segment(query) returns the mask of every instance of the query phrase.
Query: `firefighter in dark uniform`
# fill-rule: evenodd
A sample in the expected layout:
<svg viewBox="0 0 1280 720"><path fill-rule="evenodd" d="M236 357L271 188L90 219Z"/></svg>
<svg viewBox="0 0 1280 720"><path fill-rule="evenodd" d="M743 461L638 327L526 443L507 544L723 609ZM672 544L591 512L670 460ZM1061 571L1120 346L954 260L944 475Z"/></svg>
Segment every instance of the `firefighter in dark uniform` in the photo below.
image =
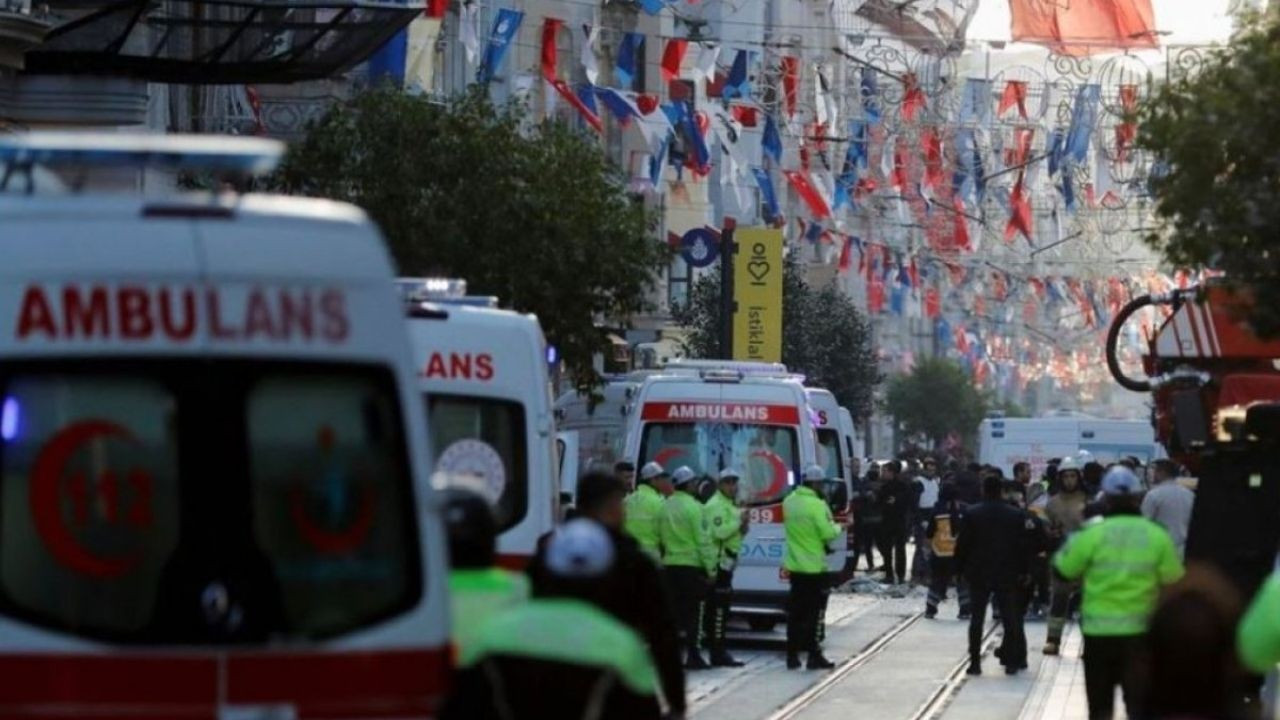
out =
<svg viewBox="0 0 1280 720"><path fill-rule="evenodd" d="M980 674L981 645L988 605L994 602L999 607L1004 633L1003 650L1000 658L1007 674L1012 675L1027 667L1025 633L1019 599L1026 582L1036 526L1023 511L1008 504L1003 498L1003 482L998 475L989 475L983 479L983 502L968 509L963 520L956 547L956 567L969 581L972 612L969 629L970 676Z"/></svg>
<svg viewBox="0 0 1280 720"><path fill-rule="evenodd" d="M740 472L731 468L720 472L715 493L704 506L704 515L717 560L716 573L703 615L703 633L710 651L710 665L724 667L739 667L744 664L731 656L724 647L725 632L732 596L732 580L748 525L737 502Z"/></svg>

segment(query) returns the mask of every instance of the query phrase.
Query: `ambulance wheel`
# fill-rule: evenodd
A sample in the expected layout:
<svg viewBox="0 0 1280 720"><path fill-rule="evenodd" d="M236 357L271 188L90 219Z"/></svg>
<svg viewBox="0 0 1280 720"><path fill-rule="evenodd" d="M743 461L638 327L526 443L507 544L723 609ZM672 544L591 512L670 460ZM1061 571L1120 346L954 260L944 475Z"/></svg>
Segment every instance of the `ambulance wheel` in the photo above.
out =
<svg viewBox="0 0 1280 720"><path fill-rule="evenodd" d="M749 628L753 631L758 632L772 632L779 622L776 618L761 616L752 616L747 619Z"/></svg>

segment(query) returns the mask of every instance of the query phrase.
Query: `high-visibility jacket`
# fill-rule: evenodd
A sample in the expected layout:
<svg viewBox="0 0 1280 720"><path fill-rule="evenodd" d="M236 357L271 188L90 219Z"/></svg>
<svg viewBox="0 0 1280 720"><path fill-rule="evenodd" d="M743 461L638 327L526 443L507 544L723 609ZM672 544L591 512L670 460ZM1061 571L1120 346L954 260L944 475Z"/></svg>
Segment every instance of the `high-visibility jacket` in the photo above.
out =
<svg viewBox="0 0 1280 720"><path fill-rule="evenodd" d="M663 550L663 564L667 566L681 566L701 568L710 575L714 573L717 562L716 554L706 527L702 504L688 492L678 490L665 500L659 522L660 537Z"/></svg>
<svg viewBox="0 0 1280 720"><path fill-rule="evenodd" d="M661 549L659 523L665 502L663 496L649 484L641 484L625 500L624 530L635 539L642 549L656 559L661 557Z"/></svg>
<svg viewBox="0 0 1280 720"><path fill-rule="evenodd" d="M468 666L474 659L475 637L486 622L502 612L526 602L531 594L527 576L496 568L456 569L451 571L449 577L453 640L458 652L457 662L459 666Z"/></svg>
<svg viewBox="0 0 1280 720"><path fill-rule="evenodd" d="M1157 602L1160 587L1178 580L1183 575L1184 569L1176 548L1166 531L1158 525L1137 515L1117 515L1085 527L1070 537L1065 545L1054 557L1055 568L1069 580L1083 579L1082 630L1086 636L1129 636L1143 634Z"/></svg>
<svg viewBox="0 0 1280 720"><path fill-rule="evenodd" d="M811 488L801 486L792 491L783 503L784 526L786 541L786 550L783 567L789 572L807 574L826 573L826 545L839 535L841 529L834 521L830 506Z"/></svg>
<svg viewBox="0 0 1280 720"><path fill-rule="evenodd" d="M732 571L736 565L741 549L743 539L741 511L733 500L718 490L703 508L707 527L716 555L717 565L720 570Z"/></svg>
<svg viewBox="0 0 1280 720"><path fill-rule="evenodd" d="M1280 575L1273 574L1259 591L1237 629L1237 648L1240 659L1247 668L1260 675L1268 674L1280 661Z"/></svg>

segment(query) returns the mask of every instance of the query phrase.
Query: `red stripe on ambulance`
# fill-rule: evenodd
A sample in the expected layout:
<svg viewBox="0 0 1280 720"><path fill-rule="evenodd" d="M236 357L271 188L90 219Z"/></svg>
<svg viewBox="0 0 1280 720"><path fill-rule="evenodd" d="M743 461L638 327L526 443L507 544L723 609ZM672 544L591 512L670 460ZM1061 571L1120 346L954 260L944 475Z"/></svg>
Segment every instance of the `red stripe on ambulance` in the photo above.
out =
<svg viewBox="0 0 1280 720"><path fill-rule="evenodd" d="M708 421L749 424L799 425L799 410L796 406L740 403L646 403L643 407L641 420L653 422L693 422Z"/></svg>
<svg viewBox="0 0 1280 720"><path fill-rule="evenodd" d="M15 338L22 342L102 340L190 342L201 330L212 340L237 341L267 340L280 342L319 341L337 345L347 340L350 330L345 294L339 289L251 287L234 293L215 287L146 287L142 286L68 285L56 289L33 284L24 291L15 324Z"/></svg>

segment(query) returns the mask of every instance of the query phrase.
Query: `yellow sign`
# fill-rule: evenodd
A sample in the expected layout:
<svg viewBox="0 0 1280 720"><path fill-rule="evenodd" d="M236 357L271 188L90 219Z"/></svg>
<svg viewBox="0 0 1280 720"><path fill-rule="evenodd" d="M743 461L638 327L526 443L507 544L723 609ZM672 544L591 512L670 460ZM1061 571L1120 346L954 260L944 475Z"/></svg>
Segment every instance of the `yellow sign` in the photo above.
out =
<svg viewBox="0 0 1280 720"><path fill-rule="evenodd" d="M781 362L782 344L783 235L781 229L763 228L741 228L734 231L734 239L737 249L734 258L734 297L736 308L734 316L733 359L768 362Z"/></svg>

